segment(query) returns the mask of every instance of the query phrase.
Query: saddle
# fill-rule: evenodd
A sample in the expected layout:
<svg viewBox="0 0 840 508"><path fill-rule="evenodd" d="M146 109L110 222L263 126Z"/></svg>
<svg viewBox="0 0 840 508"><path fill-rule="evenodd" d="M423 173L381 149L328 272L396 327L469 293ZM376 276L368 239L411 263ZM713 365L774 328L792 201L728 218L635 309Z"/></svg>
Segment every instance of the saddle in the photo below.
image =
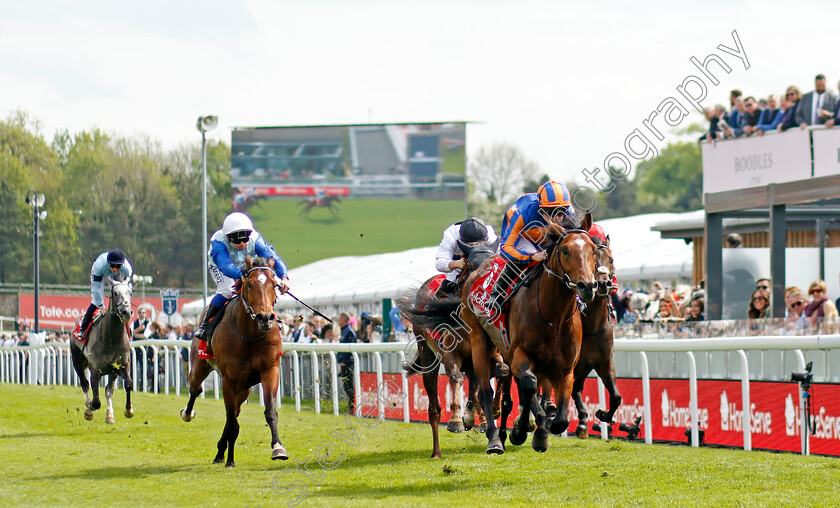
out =
<svg viewBox="0 0 840 508"><path fill-rule="evenodd" d="M536 279L535 274L540 273L539 262L533 261L524 268L523 273L511 282L504 297L504 303L501 309L494 309L487 307L497 280L504 268L506 261L500 255L490 260L490 265L485 271L473 284L469 291L469 298L475 310L484 315L488 323L500 330L506 346L509 347L509 341L506 324L510 301L520 287L530 285L532 281Z"/></svg>
<svg viewBox="0 0 840 508"><path fill-rule="evenodd" d="M84 331L80 331L81 323L81 319L77 322L72 332L72 335L83 344L86 344L87 338L88 333L95 323L96 323L102 318L102 314L99 308L96 308L92 317L90 323Z"/></svg>

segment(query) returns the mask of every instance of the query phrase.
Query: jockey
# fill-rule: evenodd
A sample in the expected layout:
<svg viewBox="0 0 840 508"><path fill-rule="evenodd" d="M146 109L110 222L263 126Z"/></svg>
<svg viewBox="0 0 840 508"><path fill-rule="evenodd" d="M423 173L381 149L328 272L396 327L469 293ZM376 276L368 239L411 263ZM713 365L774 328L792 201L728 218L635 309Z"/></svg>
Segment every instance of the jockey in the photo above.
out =
<svg viewBox="0 0 840 508"><path fill-rule="evenodd" d="M284 262L276 253L273 247L264 240L259 233L255 231L249 217L242 212L232 212L223 221L223 227L212 235L208 253L209 259L209 270L217 285L216 292L205 313L205 317L194 335L203 341L211 337L218 320L212 320L233 296L235 283L244 276L245 256L256 257L274 258L274 270L279 280L279 288L282 294L289 290L287 270ZM206 350L210 353L210 344L208 340Z"/></svg>
<svg viewBox="0 0 840 508"><path fill-rule="evenodd" d="M103 278L107 277L113 281L121 281L130 279L133 273L132 267L120 249L115 249L108 252L103 252L97 257L92 266L90 274L92 303L89 306L83 318L76 339L82 340L97 308L104 309L104 301Z"/></svg>
<svg viewBox="0 0 840 508"><path fill-rule="evenodd" d="M465 220L451 225L444 232L443 237L435 256L435 266L438 271L447 274L436 292L436 297L443 298L455 292L458 278L466 264L461 250L458 245L458 240L466 244L473 244L480 243L491 244L498 240L493 227L484 223L480 218L470 217Z"/></svg>
<svg viewBox="0 0 840 508"><path fill-rule="evenodd" d="M529 193L522 196L507 210L503 219L500 256L506 261L505 266L496 283L487 306L500 309L512 281L517 279L528 264L545 260L547 255L539 246L547 237L550 232L551 224L563 225L569 217L573 217L575 213L568 190L564 184L553 181L547 181L541 185L536 193Z"/></svg>

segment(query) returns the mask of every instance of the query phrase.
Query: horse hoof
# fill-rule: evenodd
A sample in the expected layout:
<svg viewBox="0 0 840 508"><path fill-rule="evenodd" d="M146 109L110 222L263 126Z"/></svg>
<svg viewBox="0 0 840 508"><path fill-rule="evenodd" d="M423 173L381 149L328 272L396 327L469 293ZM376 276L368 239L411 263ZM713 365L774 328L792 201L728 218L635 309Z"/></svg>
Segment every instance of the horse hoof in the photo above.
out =
<svg viewBox="0 0 840 508"><path fill-rule="evenodd" d="M85 419L89 421L92 421L94 417L94 414L92 410L88 409L87 409L84 414Z"/></svg>
<svg viewBox="0 0 840 508"><path fill-rule="evenodd" d="M213 460L213 464L220 464L224 462L224 457L218 458L220 457L218 457Z"/></svg>
<svg viewBox="0 0 840 508"><path fill-rule="evenodd" d="M587 426L583 424L579 424L575 430L575 434L578 438L582 439L586 439L588 437L588 433Z"/></svg>
<svg viewBox="0 0 840 508"><path fill-rule="evenodd" d="M527 432L520 432L518 427L514 427L510 434L510 441L512 445L518 446L523 444L527 438Z"/></svg>
<svg viewBox="0 0 840 508"><path fill-rule="evenodd" d="M132 408L125 409L124 414L124 416L127 418L131 418L134 416L135 412L133 408Z"/></svg>
<svg viewBox="0 0 840 508"><path fill-rule="evenodd" d="M450 420L447 426L447 430L452 433L459 433L464 432L465 428L463 422L459 421L454 421Z"/></svg>
<svg viewBox="0 0 840 508"><path fill-rule="evenodd" d="M235 463L233 462L227 462L225 465L226 468L231 468L235 467Z"/></svg>
<svg viewBox="0 0 840 508"><path fill-rule="evenodd" d="M184 422L190 422L194 417L195 419L195 412L191 411L189 415L186 414L186 408L183 408L180 413L181 417Z"/></svg>
<svg viewBox="0 0 840 508"><path fill-rule="evenodd" d="M487 454L498 454L500 455L504 453L504 447L500 440L501 439L496 438L489 441L486 451Z"/></svg>
<svg viewBox="0 0 840 508"><path fill-rule="evenodd" d="M541 453L547 451L548 447L548 430L540 428L535 431L532 438L532 448L536 451Z"/></svg>
<svg viewBox="0 0 840 508"><path fill-rule="evenodd" d="M279 443L274 445L271 457L272 460L287 460L289 457L284 447Z"/></svg>
<svg viewBox="0 0 840 508"><path fill-rule="evenodd" d="M556 418L551 424L550 428L550 432L556 435L561 434L567 430L569 423L567 420L561 420Z"/></svg>
<svg viewBox="0 0 840 508"><path fill-rule="evenodd" d="M90 408L93 410L98 410L101 406L101 402L98 400L93 400L90 404Z"/></svg>
<svg viewBox="0 0 840 508"><path fill-rule="evenodd" d="M105 423L108 424L114 424L115 422L114 416L112 415L107 415L105 419Z"/></svg>
<svg viewBox="0 0 840 508"><path fill-rule="evenodd" d="M612 418L608 416L608 412L607 412L602 409L598 409L595 414L595 417L600 421L607 424L612 424Z"/></svg>
<svg viewBox="0 0 840 508"><path fill-rule="evenodd" d="M468 430L472 429L475 424L475 418L473 414L471 413L467 413L463 418L464 430Z"/></svg>

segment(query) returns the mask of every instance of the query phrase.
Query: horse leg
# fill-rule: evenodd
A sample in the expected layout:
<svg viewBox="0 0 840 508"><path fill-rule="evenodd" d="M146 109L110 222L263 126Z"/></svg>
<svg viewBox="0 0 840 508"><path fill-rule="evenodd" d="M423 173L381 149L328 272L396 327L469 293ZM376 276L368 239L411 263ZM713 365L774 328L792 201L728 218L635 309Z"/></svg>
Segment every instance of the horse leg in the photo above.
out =
<svg viewBox="0 0 840 508"><path fill-rule="evenodd" d="M599 376L602 380L610 396L609 405L609 410L606 412L600 409L596 413L596 417L602 422L609 424L613 423L612 419L620 404L621 406L622 398L617 388L614 365L611 360L597 370Z"/></svg>
<svg viewBox="0 0 840 508"><path fill-rule="evenodd" d="M131 379L131 370L127 367L123 367L120 375L123 379L123 385L125 385L125 410L123 413L126 418L131 418L134 414L134 408L131 404L131 392L134 388L134 383Z"/></svg>
<svg viewBox="0 0 840 508"><path fill-rule="evenodd" d="M505 443L507 436L507 421L512 411L512 399L510 394L512 377L508 375L503 378L501 391L503 394L501 405L501 423L500 438L503 444Z"/></svg>
<svg viewBox="0 0 840 508"><path fill-rule="evenodd" d="M112 398L114 389L114 385L117 375L115 374L110 374L108 377L108 383L105 388L106 406L106 414L105 423L109 424L113 424L115 423L113 406L113 402Z"/></svg>
<svg viewBox="0 0 840 508"><path fill-rule="evenodd" d="M226 413L226 420L222 435L217 444L217 454L213 462L220 463L225 460L225 449L227 449L227 459L225 463L225 467L235 467L234 454L234 447L239 431L239 425L236 416L237 410L236 399L238 394L230 382L222 382L222 389L224 398Z"/></svg>
<svg viewBox="0 0 840 508"><path fill-rule="evenodd" d="M574 378L571 368L568 372L559 376L555 379L554 384L557 407L557 415L551 424L550 429L551 433L556 434L561 434L568 428L569 422L569 404Z"/></svg>
<svg viewBox="0 0 840 508"><path fill-rule="evenodd" d="M265 418L271 432L272 460L287 460L289 457L286 450L281 442L277 428L278 420L278 416L276 408L277 393L279 382L279 371L277 367L273 367L261 373L261 381L263 385L264 391ZM316 398L321 394L315 394Z"/></svg>
<svg viewBox="0 0 840 508"><path fill-rule="evenodd" d="M538 385L538 381L536 375L532 372L528 358L520 348L514 351L512 364L514 376L518 370L517 382L520 406L522 410L516 423L511 432L510 439L511 443L518 446L524 443L527 437L529 422L529 410L532 406L532 400L534 400Z"/></svg>
<svg viewBox="0 0 840 508"><path fill-rule="evenodd" d="M101 403L99 393L99 386L101 378L101 375L97 373L93 368L89 368L89 370L91 377L90 383L93 394L93 398L90 403L90 409L95 411L101 407Z"/></svg>
<svg viewBox="0 0 840 508"><path fill-rule="evenodd" d="M70 349L74 369L79 379L81 388L85 396L85 406L86 410L84 414L86 420L92 420L94 415L90 407L90 401L91 401L89 392L90 386L86 371L87 369L87 362L81 350L71 343Z"/></svg>
<svg viewBox="0 0 840 508"><path fill-rule="evenodd" d="M578 415L579 422L576 428L575 433L578 438L584 439L588 437L588 413L582 397L582 392L588 373L581 370L575 375L572 391L572 397L574 400Z"/></svg>
<svg viewBox="0 0 840 508"><path fill-rule="evenodd" d="M494 392L490 382L490 357L491 351L486 336L477 325L472 328L474 330L470 335L472 350L473 367L480 383L479 393L480 405L486 415L492 415L492 404ZM500 454L504 453L504 447L499 437L499 430L492 418L487 418L487 428L485 434L488 440L486 452Z"/></svg>
<svg viewBox="0 0 840 508"><path fill-rule="evenodd" d="M546 414L546 419L547 425L550 425L556 415L557 408L552 398L552 394L553 388L549 379L543 379L541 382L541 389L542 393L541 398L541 404Z"/></svg>
<svg viewBox="0 0 840 508"><path fill-rule="evenodd" d="M475 424L476 416L477 394L478 384L474 372L468 372L467 375L468 384L469 384L467 400L465 404L463 417L464 429L467 430L471 430Z"/></svg>
<svg viewBox="0 0 840 508"><path fill-rule="evenodd" d="M195 417L195 413L193 409L196 400L203 391L202 384L212 370L208 362L197 357L197 352L193 354L191 351L192 367L189 374L190 396L186 407L181 410L180 414L183 421L189 422Z"/></svg>
<svg viewBox="0 0 840 508"><path fill-rule="evenodd" d="M429 403L428 412L428 418L432 430L433 444L433 449L431 458L442 458L442 456L439 439L439 430L441 411L438 390L438 372L436 368L433 372L424 371L422 375L424 387L427 393Z"/></svg>
<svg viewBox="0 0 840 508"><path fill-rule="evenodd" d="M444 355L444 362L448 377L452 398L450 405L451 416L447 426L448 431L454 433L459 433L465 430L462 417L462 405L461 401L463 386L463 375L460 370L460 365L447 357L452 355Z"/></svg>

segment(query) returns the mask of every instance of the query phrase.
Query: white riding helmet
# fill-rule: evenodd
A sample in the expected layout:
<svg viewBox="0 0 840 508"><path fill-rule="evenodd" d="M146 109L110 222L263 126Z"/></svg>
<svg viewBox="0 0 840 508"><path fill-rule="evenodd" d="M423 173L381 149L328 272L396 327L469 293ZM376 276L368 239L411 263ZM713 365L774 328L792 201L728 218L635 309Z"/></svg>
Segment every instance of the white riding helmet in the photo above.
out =
<svg viewBox="0 0 840 508"><path fill-rule="evenodd" d="M252 222L248 216L240 212L233 212L226 217L224 221L222 230L225 235L240 231L253 231L253 227Z"/></svg>

